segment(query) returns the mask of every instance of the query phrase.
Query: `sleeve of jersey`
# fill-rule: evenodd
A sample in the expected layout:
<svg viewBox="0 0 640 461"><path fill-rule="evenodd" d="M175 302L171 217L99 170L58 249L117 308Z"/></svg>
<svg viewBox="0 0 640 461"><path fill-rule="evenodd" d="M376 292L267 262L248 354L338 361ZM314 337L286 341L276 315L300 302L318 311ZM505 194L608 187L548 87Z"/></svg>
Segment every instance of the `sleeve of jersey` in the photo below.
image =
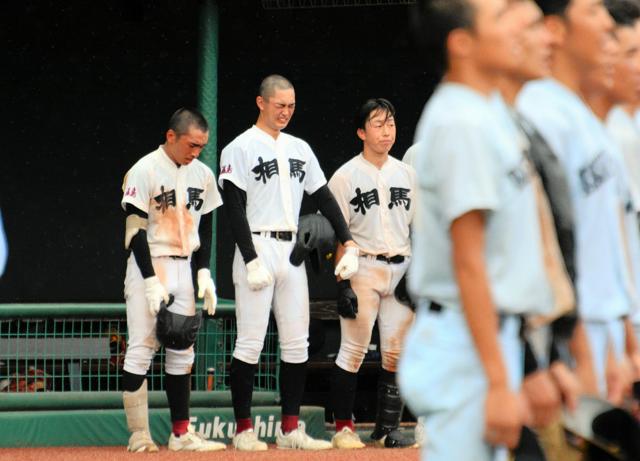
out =
<svg viewBox="0 0 640 461"><path fill-rule="evenodd" d="M336 173L331 178L328 184L329 189L333 195L348 226L350 222L349 195L349 184L342 174Z"/></svg>
<svg viewBox="0 0 640 461"><path fill-rule="evenodd" d="M218 178L218 183L221 188L224 188L224 181L228 181L234 184L240 189L247 192L247 184L246 177L248 170L246 153L239 143L234 142L223 149L221 154L220 163L220 174Z"/></svg>
<svg viewBox="0 0 640 461"><path fill-rule="evenodd" d="M150 191L151 189L149 175L147 171L144 171L140 164L138 163L133 166L125 176L122 187L123 195L121 202L121 206L125 211L127 202L145 213L149 213Z"/></svg>
<svg viewBox="0 0 640 461"><path fill-rule="evenodd" d="M479 124L470 124L445 127L434 130L434 135L428 147L434 160L434 172L438 178L437 186L440 206L445 220L449 226L456 219L469 212L477 210L490 211L496 209L499 203L498 179L495 172L495 161L489 145L490 141L487 137L486 130Z"/></svg>
<svg viewBox="0 0 640 461"><path fill-rule="evenodd" d="M219 191L217 185L214 174L211 170L207 168L207 181L204 202L202 209L202 214L204 215L208 213L221 206L223 202Z"/></svg>
<svg viewBox="0 0 640 461"><path fill-rule="evenodd" d="M416 204L420 202L418 196L419 190L416 172L412 165L408 165L408 173L410 178L411 192L414 206L413 204L410 209L409 224L411 225L415 216Z"/></svg>
<svg viewBox="0 0 640 461"><path fill-rule="evenodd" d="M309 155L308 164L305 181L305 192L308 194L312 194L318 190L321 187L327 183L326 178L320 166L316 156L312 151L308 144L306 147L308 150Z"/></svg>

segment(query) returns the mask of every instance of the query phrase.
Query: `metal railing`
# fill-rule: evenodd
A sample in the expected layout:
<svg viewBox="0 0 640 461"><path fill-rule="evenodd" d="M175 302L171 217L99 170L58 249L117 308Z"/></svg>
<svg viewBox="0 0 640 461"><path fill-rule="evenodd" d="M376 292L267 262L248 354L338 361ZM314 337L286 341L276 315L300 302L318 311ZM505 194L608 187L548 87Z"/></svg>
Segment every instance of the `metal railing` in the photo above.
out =
<svg viewBox="0 0 640 461"><path fill-rule="evenodd" d="M127 336L125 308L123 304L1 304L0 309L0 392L19 392L121 391L121 379ZM196 357L192 375L192 390L229 390L229 366L236 335L234 307L231 302L222 300L219 305L214 318L205 318L195 344ZM275 324L271 319L255 379L255 390L278 391L278 344ZM164 350L160 348L147 375L150 390L164 390Z"/></svg>

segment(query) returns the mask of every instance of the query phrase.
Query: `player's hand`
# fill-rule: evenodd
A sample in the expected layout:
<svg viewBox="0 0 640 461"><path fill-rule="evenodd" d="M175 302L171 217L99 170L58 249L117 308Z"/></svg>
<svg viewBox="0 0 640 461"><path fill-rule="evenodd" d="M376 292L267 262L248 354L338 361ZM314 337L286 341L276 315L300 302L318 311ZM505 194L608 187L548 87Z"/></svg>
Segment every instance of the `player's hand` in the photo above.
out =
<svg viewBox="0 0 640 461"><path fill-rule="evenodd" d="M156 275L148 278L144 279L145 287L145 295L149 311L152 316L156 316L160 309L160 303L163 301L169 304L169 294Z"/></svg>
<svg viewBox="0 0 640 461"><path fill-rule="evenodd" d="M352 289L349 280L343 280L338 283L338 290L337 309L340 316L347 318L355 319L358 311L358 301L355 293Z"/></svg>
<svg viewBox="0 0 640 461"><path fill-rule="evenodd" d="M203 309L207 311L208 315L213 316L216 310L217 302L216 288L209 269L203 268L198 270L197 274L198 294L198 298L200 299L204 298L204 304Z"/></svg>
<svg viewBox="0 0 640 461"><path fill-rule="evenodd" d="M339 277L343 280L347 280L353 276L358 270L358 259L359 251L356 246L347 246L343 255L336 266L334 274Z"/></svg>
<svg viewBox="0 0 640 461"><path fill-rule="evenodd" d="M625 359L619 361L614 359L612 354L610 354L606 372L607 392L607 400L614 405L619 406L621 405L626 395L630 394L630 390L632 381L632 373L630 363Z"/></svg>
<svg viewBox="0 0 640 461"><path fill-rule="evenodd" d="M565 364L559 361L555 361L550 368L550 373L561 395L562 401L569 411L573 413L577 409L579 398L582 392L582 387L576 374Z"/></svg>
<svg viewBox="0 0 640 461"><path fill-rule="evenodd" d="M485 438L489 444L496 446L505 446L509 448L514 448L518 443L522 426L524 421L524 409L526 405L523 398L516 393L510 390L505 386L490 386L487 395L485 403Z"/></svg>
<svg viewBox="0 0 640 461"><path fill-rule="evenodd" d="M532 423L533 427L538 428L545 427L555 421L560 414L561 404L561 397L558 389L552 379L548 370L542 369L530 374L526 376L523 382L522 390L524 397L528 400L533 419Z"/></svg>
<svg viewBox="0 0 640 461"><path fill-rule="evenodd" d="M247 279L250 290L256 291L265 288L273 283L273 277L269 272L262 264L259 258L256 258L246 264L247 272Z"/></svg>

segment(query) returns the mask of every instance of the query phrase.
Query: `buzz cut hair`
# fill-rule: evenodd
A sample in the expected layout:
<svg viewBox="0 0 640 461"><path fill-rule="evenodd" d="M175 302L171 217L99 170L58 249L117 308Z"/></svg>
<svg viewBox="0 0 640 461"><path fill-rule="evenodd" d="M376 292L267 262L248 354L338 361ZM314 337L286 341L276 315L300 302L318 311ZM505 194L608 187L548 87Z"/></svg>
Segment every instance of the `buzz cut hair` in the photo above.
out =
<svg viewBox="0 0 640 461"><path fill-rule="evenodd" d="M640 3L635 0L605 0L605 6L616 24L617 27L633 27L640 18Z"/></svg>
<svg viewBox="0 0 640 461"><path fill-rule="evenodd" d="M477 12L475 7L470 0L417 0L416 5L410 9L410 18L416 40L426 49L428 57L432 60L432 64L439 75L443 75L448 70L449 64L447 42L450 33L456 29L473 29Z"/></svg>
<svg viewBox="0 0 640 461"><path fill-rule="evenodd" d="M395 117L395 108L389 100L382 98L373 98L367 100L359 109L355 118L355 124L357 129L365 129L365 125L371 118L371 116L378 112L383 112L386 116L385 120L391 117Z"/></svg>
<svg viewBox="0 0 640 461"><path fill-rule="evenodd" d="M560 16L564 16L572 0L535 0L535 2L539 7L542 11L544 16L555 15Z"/></svg>
<svg viewBox="0 0 640 461"><path fill-rule="evenodd" d="M259 96L266 100L270 98L274 94L276 90L286 90L294 88L292 83L286 78L280 75L276 74L272 74L264 78L261 83L259 89Z"/></svg>
<svg viewBox="0 0 640 461"><path fill-rule="evenodd" d="M207 121L201 113L195 109L183 107L175 111L169 120L168 124L168 128L174 131L178 137L187 134L190 128L194 127L204 132L209 132L209 126Z"/></svg>

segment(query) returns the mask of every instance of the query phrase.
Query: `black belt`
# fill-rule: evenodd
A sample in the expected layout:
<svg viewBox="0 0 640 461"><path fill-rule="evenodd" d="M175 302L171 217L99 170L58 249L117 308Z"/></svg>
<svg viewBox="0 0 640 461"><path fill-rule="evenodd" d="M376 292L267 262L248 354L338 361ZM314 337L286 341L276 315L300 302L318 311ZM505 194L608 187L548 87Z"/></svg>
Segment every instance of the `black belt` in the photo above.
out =
<svg viewBox="0 0 640 461"><path fill-rule="evenodd" d="M188 258L188 256L168 255L170 256L165 256L171 259L177 260L178 259L183 260L187 260Z"/></svg>
<svg viewBox="0 0 640 461"><path fill-rule="evenodd" d="M268 235L268 236L277 240L290 241L293 239L293 233L290 231L265 231ZM264 232L253 232L253 234L260 235Z"/></svg>
<svg viewBox="0 0 640 461"><path fill-rule="evenodd" d="M399 264L404 262L406 258L402 255L396 255L391 257L387 257L383 255L376 255L376 260L385 262L388 264Z"/></svg>
<svg viewBox="0 0 640 461"><path fill-rule="evenodd" d="M520 324L520 329L522 329L525 324L525 320L524 316L517 314L510 314L498 313L500 328L509 316L513 316L517 317ZM445 309L445 307L437 302L431 301L428 307L429 311L436 313L442 313ZM523 332L521 330L521 335Z"/></svg>

